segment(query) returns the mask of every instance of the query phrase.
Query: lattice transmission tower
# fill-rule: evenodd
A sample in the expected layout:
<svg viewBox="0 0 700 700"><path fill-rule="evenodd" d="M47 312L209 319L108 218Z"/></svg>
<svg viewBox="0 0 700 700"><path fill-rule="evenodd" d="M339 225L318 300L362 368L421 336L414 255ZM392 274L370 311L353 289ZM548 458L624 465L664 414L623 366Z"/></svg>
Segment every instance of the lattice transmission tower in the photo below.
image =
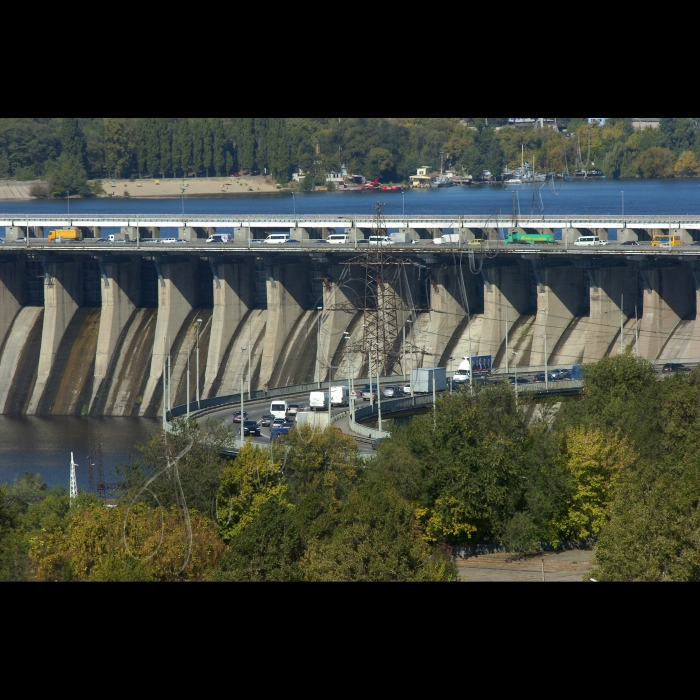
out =
<svg viewBox="0 0 700 700"><path fill-rule="evenodd" d="M354 344L354 349L372 358L371 372L376 376L388 376L401 359L400 337L409 318L415 324L417 311L426 310L414 303L406 269L415 267L411 260L395 258L379 240L379 245L369 245L365 255L353 258L340 263L346 267L364 267L364 295L360 294L357 299L329 306L328 311L340 310L364 314L363 336L360 342ZM383 215L383 203L377 203L373 230L376 237L388 237L386 222Z"/></svg>

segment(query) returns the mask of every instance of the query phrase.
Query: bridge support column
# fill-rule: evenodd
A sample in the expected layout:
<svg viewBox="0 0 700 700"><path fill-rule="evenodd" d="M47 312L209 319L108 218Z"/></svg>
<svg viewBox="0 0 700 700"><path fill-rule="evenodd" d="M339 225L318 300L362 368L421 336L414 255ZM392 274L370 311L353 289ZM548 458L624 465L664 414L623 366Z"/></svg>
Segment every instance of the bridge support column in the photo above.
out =
<svg viewBox="0 0 700 700"><path fill-rule="evenodd" d="M243 245L248 246L251 240L254 238L253 231L250 227L236 227L234 230L234 241L239 245Z"/></svg>
<svg viewBox="0 0 700 700"><path fill-rule="evenodd" d="M214 284L214 305L211 334L204 385L203 397L207 398L218 376L226 368L221 365L227 356L233 338L247 314L254 306L254 267L252 261L246 261L240 264L233 264L214 262L215 277ZM242 338L241 345L249 344L249 338Z"/></svg>
<svg viewBox="0 0 700 700"><path fill-rule="evenodd" d="M633 229L627 228L622 229L618 230L618 243L621 244L626 242L635 241L639 241L639 237L638 232Z"/></svg>
<svg viewBox="0 0 700 700"><path fill-rule="evenodd" d="M351 242L355 242L365 240L365 235L364 230L353 227L348 229L347 228L347 233L350 237Z"/></svg>
<svg viewBox="0 0 700 700"><path fill-rule="evenodd" d="M260 377L260 386L274 386L273 380L278 363L283 363L296 359L288 357L292 349L286 344L289 336L309 304L310 286L308 269L298 264L268 265L267 296L268 316Z"/></svg>
<svg viewBox="0 0 700 700"><path fill-rule="evenodd" d="M403 228L395 235L393 240L398 243L408 244L412 244L413 241L420 240L420 236L418 234L414 229L407 228Z"/></svg>
<svg viewBox="0 0 700 700"><path fill-rule="evenodd" d="M547 338L547 362L554 357L557 344L575 317L581 314L584 291L583 271L572 267L535 267L535 274L538 287L537 302L537 320L533 329L533 342L531 360L531 366L545 366L545 334ZM560 359L565 364L572 364L576 357Z"/></svg>
<svg viewBox="0 0 700 700"><path fill-rule="evenodd" d="M9 261L0 263L0 358L2 354L2 350L8 333L17 315L25 302L25 270L24 257L16 261Z"/></svg>
<svg viewBox="0 0 700 700"><path fill-rule="evenodd" d="M44 315L41 348L37 378L33 394L28 406L27 415L36 415L42 397L49 379L59 347L66 330L77 310L82 304L83 287L79 263L74 262L58 263L46 262L45 267L46 276L45 297L45 311Z"/></svg>
<svg viewBox="0 0 700 700"><path fill-rule="evenodd" d="M96 354L92 400L94 402L107 375L120 337L130 318L141 302L141 279L140 260L132 260L126 259L122 262L117 259L108 260L100 260L102 308Z"/></svg>
<svg viewBox="0 0 700 700"><path fill-rule="evenodd" d="M662 359L664 350L668 341L681 322L692 317L695 313L696 295L696 286L693 282L691 270L687 265L663 269L639 269L644 283L644 310L640 332L640 355L649 360Z"/></svg>
<svg viewBox="0 0 700 700"><path fill-rule="evenodd" d="M28 236L30 238L44 238L44 231L43 227L9 226L6 229L6 239L8 242L15 241L19 238Z"/></svg>
<svg viewBox="0 0 700 700"><path fill-rule="evenodd" d="M681 238L682 245L692 245L697 241L696 236L700 233L696 230L692 231L680 228L682 229L674 229L670 232L673 234L679 234Z"/></svg>
<svg viewBox="0 0 700 700"><path fill-rule="evenodd" d="M425 365L433 367L449 365L449 357L444 357L446 349L451 345L455 335L467 318L467 311L461 290L459 268L452 266L431 267L430 322L428 332L428 340L432 349L430 355L425 357ZM476 277L467 271L464 277L468 303L472 313L476 303L476 296L475 285ZM455 366L459 365L458 361Z"/></svg>
<svg viewBox="0 0 700 700"><path fill-rule="evenodd" d="M89 226L85 227L79 227L82 233L84 239L97 239L101 238L101 227L95 226Z"/></svg>
<svg viewBox="0 0 700 700"><path fill-rule="evenodd" d="M185 227L179 231L179 239L194 242L205 240L217 231L213 228L191 227Z"/></svg>
<svg viewBox="0 0 700 700"><path fill-rule="evenodd" d="M291 239L300 241L304 240L308 240L312 237L307 229L298 227L294 227L290 229ZM315 234L312 238L318 238Z"/></svg>
<svg viewBox="0 0 700 700"><path fill-rule="evenodd" d="M140 415L145 415L150 410L154 395L162 382L163 369L177 336L190 312L194 307L196 296L195 282L196 274L193 263L169 263L160 259L157 264L159 276L159 303L150 373L143 399Z"/></svg>
<svg viewBox="0 0 700 700"><path fill-rule="evenodd" d="M518 266L484 267L482 272L484 280L484 319L481 339L478 351L479 355L492 355L495 363L501 360L501 366L505 368L505 362L501 356L507 328L510 333L521 315L526 313L529 299L528 286L528 273ZM515 343L511 342L511 348L515 348Z"/></svg>
<svg viewBox="0 0 700 700"><path fill-rule="evenodd" d="M585 339L584 363L595 362L614 352L619 344L622 315L626 318L633 318L638 292L638 279L636 267L617 267L586 270L590 283L590 322Z"/></svg>

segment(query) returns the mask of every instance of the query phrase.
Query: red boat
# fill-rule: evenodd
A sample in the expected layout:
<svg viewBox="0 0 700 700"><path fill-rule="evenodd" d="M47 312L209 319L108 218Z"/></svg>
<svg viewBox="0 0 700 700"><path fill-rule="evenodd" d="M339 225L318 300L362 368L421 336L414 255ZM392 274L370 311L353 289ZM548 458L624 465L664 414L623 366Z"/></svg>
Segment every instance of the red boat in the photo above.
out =
<svg viewBox="0 0 700 700"><path fill-rule="evenodd" d="M400 186L383 186L382 185L381 190L385 192L399 192L403 190L404 189Z"/></svg>

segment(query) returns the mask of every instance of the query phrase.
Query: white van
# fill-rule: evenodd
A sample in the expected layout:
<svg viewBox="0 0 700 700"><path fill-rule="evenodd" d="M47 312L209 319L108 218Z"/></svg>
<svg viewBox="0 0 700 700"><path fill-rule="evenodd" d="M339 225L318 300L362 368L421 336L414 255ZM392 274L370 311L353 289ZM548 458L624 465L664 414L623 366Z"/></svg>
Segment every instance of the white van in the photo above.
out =
<svg viewBox="0 0 700 700"><path fill-rule="evenodd" d="M208 238L206 242L209 244L223 244L231 242L232 238L231 234L215 234Z"/></svg>
<svg viewBox="0 0 700 700"><path fill-rule="evenodd" d="M607 241L603 241L597 236L587 236L585 237L581 237L573 244L577 247L607 246L608 245Z"/></svg>
<svg viewBox="0 0 700 700"><path fill-rule="evenodd" d="M329 395L328 392L321 391L317 391L310 394L310 408L312 411L327 410L328 408L328 399Z"/></svg>
<svg viewBox="0 0 700 700"><path fill-rule="evenodd" d="M328 243L332 245L344 245L351 244L351 239L349 234L332 234L327 239Z"/></svg>
<svg viewBox="0 0 700 700"><path fill-rule="evenodd" d="M271 405L270 414L274 416L277 420L278 419L286 420L287 412L287 402L283 401L273 401Z"/></svg>
<svg viewBox="0 0 700 700"><path fill-rule="evenodd" d="M331 391L331 402L332 406L348 407L350 404L350 387L346 386L341 387L333 387Z"/></svg>
<svg viewBox="0 0 700 700"><path fill-rule="evenodd" d="M393 241L389 237L383 236L369 236L369 246L385 246L393 245Z"/></svg>
<svg viewBox="0 0 700 700"><path fill-rule="evenodd" d="M266 244L274 245L285 244L292 239L290 234L272 234L266 238L262 243Z"/></svg>

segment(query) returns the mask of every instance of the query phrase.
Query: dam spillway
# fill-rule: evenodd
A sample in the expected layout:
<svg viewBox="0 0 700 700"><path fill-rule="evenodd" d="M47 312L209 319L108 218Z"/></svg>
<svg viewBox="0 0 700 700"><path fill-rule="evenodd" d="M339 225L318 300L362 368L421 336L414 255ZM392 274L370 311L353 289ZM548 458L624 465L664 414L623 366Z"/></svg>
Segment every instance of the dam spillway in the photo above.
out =
<svg viewBox="0 0 700 700"><path fill-rule="evenodd" d="M39 237L22 246L0 246L0 413L15 415L61 415L158 416L163 408L163 370L170 362L171 404L185 403L188 373L192 401L198 388L202 399L237 393L250 382L252 390L292 384L368 375L368 353L359 350L369 318L362 302L368 283L363 261L367 245L332 246L309 238L294 246L269 246L252 243L216 245L195 241L179 245L107 244L89 240L69 245L50 244ZM391 291L397 301L389 344L394 361L386 372L402 377L404 356L411 366L447 366L470 354L493 355L498 372L514 367L570 366L626 351L639 333L639 354L650 360L691 361L700 359L698 312L700 248L689 243L679 248L626 247L619 245L579 250L563 241L554 247L504 246L485 238L484 245L437 246L422 242L391 246L390 255L401 263L401 272L384 281L379 302Z"/></svg>

